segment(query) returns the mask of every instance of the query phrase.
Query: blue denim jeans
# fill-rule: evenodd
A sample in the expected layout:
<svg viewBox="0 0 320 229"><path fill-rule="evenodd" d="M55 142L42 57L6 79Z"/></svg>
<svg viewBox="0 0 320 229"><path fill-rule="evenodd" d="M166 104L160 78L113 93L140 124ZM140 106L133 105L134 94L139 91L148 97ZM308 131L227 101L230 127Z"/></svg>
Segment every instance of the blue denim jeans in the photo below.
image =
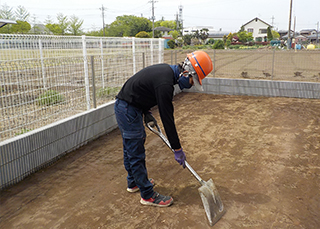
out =
<svg viewBox="0 0 320 229"><path fill-rule="evenodd" d="M154 192L153 190L153 186L149 180L148 177L145 160L145 150L144 145L146 136L145 129L143 123L143 115L142 110L133 106L122 100L117 99L114 106L116 119L122 136L123 142L123 152L124 166L128 174L127 179L127 184L129 188L133 188L137 185L139 187L142 198L147 199L151 198Z"/></svg>

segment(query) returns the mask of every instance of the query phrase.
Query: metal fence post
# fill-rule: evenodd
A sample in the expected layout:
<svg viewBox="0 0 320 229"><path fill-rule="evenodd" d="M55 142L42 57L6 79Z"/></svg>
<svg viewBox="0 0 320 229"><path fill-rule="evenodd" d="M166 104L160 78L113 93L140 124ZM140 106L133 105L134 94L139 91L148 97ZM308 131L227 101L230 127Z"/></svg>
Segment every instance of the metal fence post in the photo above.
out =
<svg viewBox="0 0 320 229"><path fill-rule="evenodd" d="M42 42L40 38L39 40L39 44L40 58L42 70L43 86L45 90L47 87L46 78L45 69L43 57Z"/></svg>
<svg viewBox="0 0 320 229"><path fill-rule="evenodd" d="M175 63L174 64L178 63L177 62L177 50L175 50Z"/></svg>
<svg viewBox="0 0 320 229"><path fill-rule="evenodd" d="M104 69L103 54L103 41L101 37L100 39L101 55L101 76L102 84L102 88L105 88L104 81Z"/></svg>
<svg viewBox="0 0 320 229"><path fill-rule="evenodd" d="M91 60L92 72L92 87L93 101L93 105L95 109L96 107L96 97L95 82L95 78L94 63L94 56L91 56Z"/></svg>
<svg viewBox="0 0 320 229"><path fill-rule="evenodd" d="M273 80L274 75L274 71L275 57L275 48L273 49L273 53L272 66L272 72L271 79Z"/></svg>
<svg viewBox="0 0 320 229"><path fill-rule="evenodd" d="M86 43L86 36L84 35L82 35L82 41L83 55L85 75L85 82L86 94L87 110L90 110L90 88L89 81L88 64L87 56Z"/></svg>
<svg viewBox="0 0 320 229"><path fill-rule="evenodd" d="M136 72L136 67L135 52L135 39L136 38L132 37L132 46L133 60L133 74L137 73Z"/></svg>
<svg viewBox="0 0 320 229"><path fill-rule="evenodd" d="M151 45L150 49L151 53L151 65L153 65L153 39L151 39Z"/></svg>
<svg viewBox="0 0 320 229"><path fill-rule="evenodd" d="M215 59L216 51L214 48L213 53L213 77L215 77Z"/></svg>
<svg viewBox="0 0 320 229"><path fill-rule="evenodd" d="M143 67L144 69L145 67L145 53L143 51L142 55Z"/></svg>
<svg viewBox="0 0 320 229"><path fill-rule="evenodd" d="M162 42L160 41L162 41L160 37L159 39L159 63L162 63L163 62L162 57L161 53L162 55Z"/></svg>

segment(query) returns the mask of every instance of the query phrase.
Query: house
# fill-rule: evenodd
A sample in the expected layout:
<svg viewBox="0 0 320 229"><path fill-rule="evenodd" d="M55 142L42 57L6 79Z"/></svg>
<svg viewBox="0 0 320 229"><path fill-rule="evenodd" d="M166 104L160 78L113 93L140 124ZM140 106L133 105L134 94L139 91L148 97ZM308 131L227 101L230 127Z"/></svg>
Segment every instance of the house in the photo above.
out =
<svg viewBox="0 0 320 229"><path fill-rule="evenodd" d="M299 35L294 38L295 39L295 43L300 44L306 43L305 42L309 39L305 36L303 35Z"/></svg>
<svg viewBox="0 0 320 229"><path fill-rule="evenodd" d="M204 29L208 29L208 31L209 35L212 31L213 33L213 27L211 26L195 26L191 27L185 27L182 32L183 37L185 35L190 35L194 34L197 30L200 32L200 30Z"/></svg>
<svg viewBox="0 0 320 229"><path fill-rule="evenodd" d="M304 29L300 31L300 35L307 36L305 37L312 35L312 34L316 34L318 32L314 29Z"/></svg>
<svg viewBox="0 0 320 229"><path fill-rule="evenodd" d="M174 30L166 27L157 27L153 29L159 31L160 31L163 39L165 39L164 46L164 48L168 49L169 48L168 43L169 40L173 39L171 35L169 35L170 30L171 31L175 31Z"/></svg>
<svg viewBox="0 0 320 229"><path fill-rule="evenodd" d="M44 24L36 24L30 29L29 33L32 34L40 34L47 35L45 34L51 35L53 34L50 30L46 28Z"/></svg>
<svg viewBox="0 0 320 229"><path fill-rule="evenodd" d="M214 40L218 39L223 40L224 37L229 35L231 32L219 30L220 31L215 31L209 32L208 38L210 39L211 38L216 39Z"/></svg>
<svg viewBox="0 0 320 229"><path fill-rule="evenodd" d="M160 31L162 35L162 37L166 37L170 36L169 33L170 31L174 31L175 30L165 27L157 27L153 29L159 31Z"/></svg>
<svg viewBox="0 0 320 229"><path fill-rule="evenodd" d="M199 31L203 29L208 29L208 39L212 38L215 39L220 39L222 40L224 36L228 36L230 32L231 31L222 31L221 27L219 30L220 31L215 31L212 26L194 26L192 27L187 27L183 29L183 35L190 35L194 34L197 30Z"/></svg>
<svg viewBox="0 0 320 229"><path fill-rule="evenodd" d="M252 35L255 41L265 41L267 36L267 27L273 27L269 24L256 17L250 21L246 23L241 27L243 27L245 31L252 33Z"/></svg>
<svg viewBox="0 0 320 229"><path fill-rule="evenodd" d="M318 33L314 33L312 34L308 36L307 35L308 40L312 43L318 43L320 39L320 33L316 34Z"/></svg>

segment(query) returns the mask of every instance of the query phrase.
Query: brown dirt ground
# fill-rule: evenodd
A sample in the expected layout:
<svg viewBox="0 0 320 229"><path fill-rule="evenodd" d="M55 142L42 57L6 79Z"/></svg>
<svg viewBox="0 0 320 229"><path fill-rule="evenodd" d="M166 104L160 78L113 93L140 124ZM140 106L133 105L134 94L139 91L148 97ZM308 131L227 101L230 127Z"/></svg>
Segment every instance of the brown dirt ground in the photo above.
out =
<svg viewBox="0 0 320 229"><path fill-rule="evenodd" d="M213 179L219 191L227 211L223 218L213 228L301 228L312 229L320 227L320 158L320 130L319 126L320 100L213 95L190 93L181 93L174 98L176 124L188 161L204 180ZM188 171L177 164L172 154L159 137L147 130L146 151L149 176L156 180L155 190L163 194L172 195L175 203L169 208L158 208L139 205L140 193L127 193L126 188L126 172L122 163L122 141L118 128L110 133L65 156L53 165L30 176L16 185L0 192L0 228L6 229L11 228L130 228L211 228L208 224L198 191L200 184ZM153 109L154 116L159 119L158 109Z"/></svg>

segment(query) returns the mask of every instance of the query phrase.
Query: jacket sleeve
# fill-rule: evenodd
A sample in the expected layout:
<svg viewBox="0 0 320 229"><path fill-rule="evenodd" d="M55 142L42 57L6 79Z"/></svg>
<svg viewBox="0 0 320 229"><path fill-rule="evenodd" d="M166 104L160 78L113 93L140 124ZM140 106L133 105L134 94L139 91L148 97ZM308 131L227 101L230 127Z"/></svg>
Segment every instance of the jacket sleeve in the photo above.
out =
<svg viewBox="0 0 320 229"><path fill-rule="evenodd" d="M163 124L165 131L166 134L171 146L173 149L177 149L181 148L180 142L176 128L174 118L174 108L172 103L174 88L172 85L162 85L155 90L156 94L157 102L161 120Z"/></svg>

